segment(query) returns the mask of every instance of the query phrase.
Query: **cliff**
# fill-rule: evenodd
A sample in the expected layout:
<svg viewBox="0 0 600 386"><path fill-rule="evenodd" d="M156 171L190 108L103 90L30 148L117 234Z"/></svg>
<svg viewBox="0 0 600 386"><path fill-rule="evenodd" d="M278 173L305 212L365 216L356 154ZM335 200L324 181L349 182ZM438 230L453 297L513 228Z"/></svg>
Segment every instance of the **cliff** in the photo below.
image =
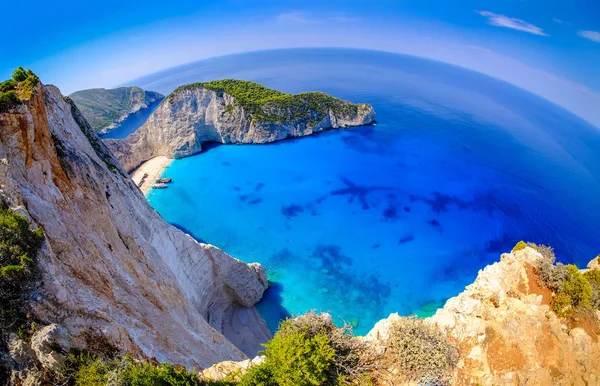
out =
<svg viewBox="0 0 600 386"><path fill-rule="evenodd" d="M57 88L43 85L36 80L30 94L6 105L0 113L0 196L12 209L25 216L33 227L43 227L46 241L38 254L39 284L30 301L32 316L45 324L56 323L65 343L60 346L89 347L102 341L138 358L154 358L191 367L204 367L221 360L242 359L254 354L270 334L254 308L268 285L264 270L259 264L245 264L213 246L200 243L164 221L147 203L144 197L96 135L72 101L63 97Z"/></svg>
<svg viewBox="0 0 600 386"><path fill-rule="evenodd" d="M143 162L155 156L166 156L170 158L180 158L200 152L203 143L212 142L231 144L242 143L267 143L294 137L310 135L324 130L371 124L375 122L375 113L372 107L366 104L357 104L337 99L322 93L304 93L292 95L269 89L251 82L243 81L225 80L206 83L199 83L181 87L168 96L142 127L124 140L107 140L106 143L127 171L133 170Z"/></svg>
<svg viewBox="0 0 600 386"><path fill-rule="evenodd" d="M543 255L529 247L509 254L503 254L500 261L481 270L473 284L467 286L464 292L448 300L443 308L426 321L439 327L460 352L460 359L453 375L453 385L599 385L600 379L600 310L591 310L568 320L558 317L551 307L553 293L541 283L536 267ZM378 323L367 336L367 340L378 346L388 338L390 325L399 316L394 314Z"/></svg>
<svg viewBox="0 0 600 386"><path fill-rule="evenodd" d="M122 87L114 89L106 89L102 88L82 90L74 93L69 96L75 103L85 118L94 130L101 134L106 133L115 128L131 115L141 110L149 108L152 104L157 103L165 97L161 94L156 92L144 90L138 87Z"/></svg>

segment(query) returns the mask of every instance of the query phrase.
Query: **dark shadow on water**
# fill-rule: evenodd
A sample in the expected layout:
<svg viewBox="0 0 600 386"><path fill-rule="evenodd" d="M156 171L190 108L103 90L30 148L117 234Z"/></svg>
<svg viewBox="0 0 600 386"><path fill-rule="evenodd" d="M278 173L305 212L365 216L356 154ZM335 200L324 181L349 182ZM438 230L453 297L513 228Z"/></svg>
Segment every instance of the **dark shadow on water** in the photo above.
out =
<svg viewBox="0 0 600 386"><path fill-rule="evenodd" d="M283 291L283 285L276 282L270 282L270 287L265 292L262 299L256 306L256 307L270 331L274 334L277 330L280 322L291 316L289 312L283 307L283 300L281 295Z"/></svg>
<svg viewBox="0 0 600 386"><path fill-rule="evenodd" d="M511 250L517 242L515 238L505 234L501 238L490 240L488 242L485 251L487 253L495 253L500 254Z"/></svg>
<svg viewBox="0 0 600 386"><path fill-rule="evenodd" d="M199 242L203 243L207 243L204 240L196 236L193 232L181 225L176 223L169 223L172 225L176 228L187 234L191 235L193 238Z"/></svg>
<svg viewBox="0 0 600 386"><path fill-rule="evenodd" d="M442 232L442 228L440 223L439 221L435 219L432 219L427 221L428 225L429 224L440 231L441 232Z"/></svg>
<svg viewBox="0 0 600 386"><path fill-rule="evenodd" d="M348 196L348 202L351 203L356 199L360 203L363 210L368 210L370 206L367 200L367 196L371 193L377 191L394 190L390 187L376 186L362 186L355 183L344 177L340 177L345 186L347 187L343 188L334 190L330 192L330 195L334 196L338 195L343 196Z"/></svg>
<svg viewBox="0 0 600 386"><path fill-rule="evenodd" d="M281 211L282 214L289 219L296 217L298 214L304 212L304 208L302 206L294 204L292 204L288 206L282 206Z"/></svg>
<svg viewBox="0 0 600 386"><path fill-rule="evenodd" d="M415 240L415 239L414 235L408 235L400 238L398 242L399 245L407 243L411 241Z"/></svg>

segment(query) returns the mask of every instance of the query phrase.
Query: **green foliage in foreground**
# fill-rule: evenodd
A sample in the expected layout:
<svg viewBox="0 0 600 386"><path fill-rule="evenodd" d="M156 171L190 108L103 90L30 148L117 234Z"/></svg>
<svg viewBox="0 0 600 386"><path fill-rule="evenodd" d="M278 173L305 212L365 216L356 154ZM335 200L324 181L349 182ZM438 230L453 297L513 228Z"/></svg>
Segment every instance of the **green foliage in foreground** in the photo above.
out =
<svg viewBox="0 0 600 386"><path fill-rule="evenodd" d="M36 272L35 267L37 251L41 246L44 239L43 232L40 228L34 231L30 230L29 224L25 217L7 208L4 204L0 202L0 315L0 325L2 329L3 341L7 332L15 330L20 327L19 322L24 319L23 304L31 288Z"/></svg>
<svg viewBox="0 0 600 386"><path fill-rule="evenodd" d="M513 247L512 252L514 252L519 251L524 249L528 246L526 242L522 241L520 241Z"/></svg>
<svg viewBox="0 0 600 386"><path fill-rule="evenodd" d="M583 273L576 266L571 264L567 265L560 263L555 263L556 257L552 248L548 246L531 243L526 243L521 241L514 247L512 252L523 249L528 246L534 249L540 253L542 257L537 264L537 272L539 275L541 284L549 288L555 295L552 302L552 308L558 315L567 319L573 317L576 312L585 312L594 309L600 309L600 271L596 270L590 270Z"/></svg>
<svg viewBox="0 0 600 386"><path fill-rule="evenodd" d="M30 69L26 70L22 67L19 67L14 71L12 79L10 79L0 83L0 113L6 112L10 108L22 103L22 100L31 98L34 92L35 87L39 81L39 79Z"/></svg>
<svg viewBox="0 0 600 386"><path fill-rule="evenodd" d="M177 88L169 97L172 102L175 96L186 90L202 87L221 93L229 94L235 98L235 103L251 114L254 119L258 121L277 122L302 118L314 124L321 120L329 110L338 115L349 117L355 115L361 105L357 105L350 102L338 99L321 92L308 92L292 95L268 88L253 82L241 80L227 79L186 85ZM230 104L226 108L226 113L232 113L233 109Z"/></svg>
<svg viewBox="0 0 600 386"><path fill-rule="evenodd" d="M565 270L564 279L554 299L553 306L554 311L560 316L570 318L577 309L584 310L591 308L592 288L589 282L579 271L575 265L567 265L557 269Z"/></svg>
<svg viewBox="0 0 600 386"><path fill-rule="evenodd" d="M73 352L68 355L65 368L61 374L57 374L56 379L60 384L73 384L77 386L103 386L108 384L118 386L227 386L232 384L228 382L201 381L194 372L190 372L166 363L155 365L148 363L136 363L131 358L119 359L100 358L87 352Z"/></svg>

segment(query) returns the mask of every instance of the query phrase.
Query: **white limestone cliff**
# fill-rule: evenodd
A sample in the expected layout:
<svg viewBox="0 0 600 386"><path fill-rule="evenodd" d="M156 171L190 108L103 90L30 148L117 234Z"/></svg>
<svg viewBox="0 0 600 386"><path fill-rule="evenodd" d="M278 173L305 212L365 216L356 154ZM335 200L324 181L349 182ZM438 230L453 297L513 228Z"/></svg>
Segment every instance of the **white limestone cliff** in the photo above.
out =
<svg viewBox="0 0 600 386"><path fill-rule="evenodd" d="M38 84L34 97L0 116L0 193L12 208L25 215L33 225L44 228L46 240L38 258L41 275L39 290L32 300L33 314L45 324L57 323L75 340L104 339L122 351L138 356L199 368L224 360L242 360L253 355L270 335L266 326L252 306L258 302L268 285L264 270L259 264L247 265L213 246L201 243L167 223L149 206L144 197L97 137L72 102L64 98L56 87Z"/></svg>
<svg viewBox="0 0 600 386"><path fill-rule="evenodd" d="M226 93L222 93L199 86L181 90L167 97L142 127L124 140L107 140L106 143L127 171L131 171L148 159L161 155L171 158L180 158L200 152L203 143L212 142L232 144L239 143L268 143L292 137L306 136L329 129L342 128L371 124L375 121L375 113L372 106L359 103L356 114L336 114L329 109L320 121L310 121L305 117L278 122L258 121L252 118L250 114L237 104L234 97ZM270 113L282 113L282 110L270 111ZM310 112L315 117L317 112Z"/></svg>

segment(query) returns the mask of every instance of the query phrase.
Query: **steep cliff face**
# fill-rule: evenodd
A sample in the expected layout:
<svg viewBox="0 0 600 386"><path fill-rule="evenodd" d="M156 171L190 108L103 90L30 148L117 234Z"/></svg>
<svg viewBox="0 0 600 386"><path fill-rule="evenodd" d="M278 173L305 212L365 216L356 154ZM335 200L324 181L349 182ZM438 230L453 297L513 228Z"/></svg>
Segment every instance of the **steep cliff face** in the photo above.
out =
<svg viewBox="0 0 600 386"><path fill-rule="evenodd" d="M179 89L163 101L163 102L142 127L124 140L107 140L106 142L126 170L131 171L145 161L153 157L161 155L171 158L180 158L200 152L202 144L206 142L214 142L230 144L241 143L264 143L277 141L287 138L304 136L330 129L341 128L371 124L375 121L375 113L372 107L366 104L355 105L349 102L336 100L340 105L353 108L336 110L327 108L320 112L312 109L299 111L299 107L293 106L282 107L266 103L262 108L263 115L282 117L278 119L264 119L253 114L235 97L225 92L209 89L201 85Z"/></svg>
<svg viewBox="0 0 600 386"><path fill-rule="evenodd" d="M541 284L534 268L541 255L531 247L509 254L502 254L501 261L482 269L474 283L470 285L458 296L450 299L428 322L438 325L460 352L460 360L454 375L454 385L600 385L600 311L592 311L569 322L559 318L550 308L552 292ZM387 338L390 324L398 315L392 315L377 324L366 338L376 345Z"/></svg>
<svg viewBox="0 0 600 386"><path fill-rule="evenodd" d="M161 94L156 92L144 90L138 87L122 87L114 89L106 89L100 88L77 91L69 96L75 103L91 126L101 134L109 132L134 113L147 108L160 101L165 97Z"/></svg>
<svg viewBox="0 0 600 386"><path fill-rule="evenodd" d="M93 337L101 337L125 352L191 367L203 367L222 360L245 358L244 352L254 356L261 342L269 338L268 330L252 306L258 302L267 286L264 269L258 264L247 265L212 246L200 243L167 223L149 206L143 196L95 134L72 102L62 96L57 88L38 84L32 97L0 114L0 191L12 208L25 215L31 223L44 228L46 241L39 255L41 274L40 290L32 300L33 314L45 323L58 323L76 340L84 341Z"/></svg>

